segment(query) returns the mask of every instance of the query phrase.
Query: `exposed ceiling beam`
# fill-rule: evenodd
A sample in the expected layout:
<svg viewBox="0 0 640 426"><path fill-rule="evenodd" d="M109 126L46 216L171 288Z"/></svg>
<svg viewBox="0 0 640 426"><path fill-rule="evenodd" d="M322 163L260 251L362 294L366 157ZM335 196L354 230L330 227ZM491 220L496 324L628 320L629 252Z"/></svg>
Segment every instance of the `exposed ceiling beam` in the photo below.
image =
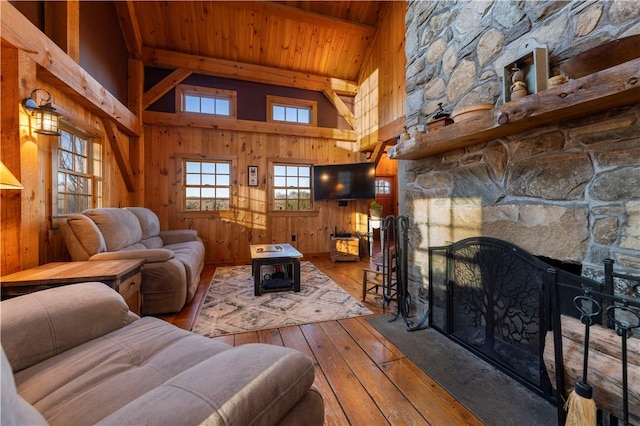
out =
<svg viewBox="0 0 640 426"><path fill-rule="evenodd" d="M188 69L196 73L212 75L229 78L317 91L332 90L338 93L354 96L359 88L356 82L336 78L328 77L264 66L244 63L159 49L143 47L142 52L143 63L148 66L173 69L182 68Z"/></svg>
<svg viewBox="0 0 640 426"><path fill-rule="evenodd" d="M134 7L134 2L131 0L125 1L116 1L114 2L120 25L130 58L135 59L139 59L141 55L142 43L142 37Z"/></svg>
<svg viewBox="0 0 640 426"><path fill-rule="evenodd" d="M179 84L192 73L192 71L184 68L179 68L174 71L155 85L150 89L144 93L142 107L145 109L154 102L173 88Z"/></svg>
<svg viewBox="0 0 640 426"><path fill-rule="evenodd" d="M227 130L286 135L321 138L337 140L348 142L355 142L357 138L355 131L351 130L285 124L281 123L270 123L221 117L208 117L202 114L169 113L163 112L144 111L143 116L145 124L213 129L220 130Z"/></svg>
<svg viewBox="0 0 640 426"><path fill-rule="evenodd" d="M121 145L121 140L120 135L114 123L106 118L102 118L103 126L113 154L115 158L124 181L126 187L129 192L133 192L135 190L133 172L128 161L124 154L124 150Z"/></svg>
<svg viewBox="0 0 640 426"><path fill-rule="evenodd" d="M272 15L289 19L296 22L329 28L338 29L336 30L357 34L363 38L373 39L376 33L376 28L372 26L357 23L313 12L303 10L290 6L273 2L263 1L244 1L240 2L230 2L241 8L255 10L261 12L265 15Z"/></svg>
<svg viewBox="0 0 640 426"><path fill-rule="evenodd" d="M61 49L39 30L13 6L7 1L2 0L0 4L0 35L3 45L9 45L24 51L41 67L57 81L51 83L62 90L78 103L100 117L105 117L115 122L118 127L128 135L135 136L140 134L141 124L139 119L125 106L88 73L77 64Z"/></svg>
<svg viewBox="0 0 640 426"><path fill-rule="evenodd" d="M323 92L328 99L330 100L337 110L349 124L355 130L357 122L355 116L336 92L330 89L325 89Z"/></svg>

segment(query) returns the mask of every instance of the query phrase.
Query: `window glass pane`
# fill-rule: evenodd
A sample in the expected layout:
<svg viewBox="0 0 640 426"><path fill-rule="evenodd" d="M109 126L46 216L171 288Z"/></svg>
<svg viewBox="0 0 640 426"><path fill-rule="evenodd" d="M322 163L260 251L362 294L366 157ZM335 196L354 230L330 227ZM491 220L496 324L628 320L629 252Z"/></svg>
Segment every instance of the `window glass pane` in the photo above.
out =
<svg viewBox="0 0 640 426"><path fill-rule="evenodd" d="M230 189L228 188L217 188L216 191L216 197L219 198L230 198Z"/></svg>
<svg viewBox="0 0 640 426"><path fill-rule="evenodd" d="M285 120L289 122L297 122L297 108L290 107L286 107L285 110Z"/></svg>
<svg viewBox="0 0 640 426"><path fill-rule="evenodd" d="M299 167L298 171L299 175L299 176L306 177L310 177L310 174L311 168L307 166L303 166L305 167Z"/></svg>
<svg viewBox="0 0 640 426"><path fill-rule="evenodd" d="M215 103L216 114L229 116L230 114L230 108L231 104L230 100L226 99L217 99L216 98Z"/></svg>
<svg viewBox="0 0 640 426"><path fill-rule="evenodd" d="M230 164L228 163L217 163L215 167L216 168L216 172L220 174L229 174L230 172Z"/></svg>
<svg viewBox="0 0 640 426"><path fill-rule="evenodd" d="M308 124L310 123L310 113L308 109L298 109L298 122Z"/></svg>
<svg viewBox="0 0 640 426"><path fill-rule="evenodd" d="M199 164L201 164L202 173L212 174L216 173L216 165L217 164L213 163L204 162Z"/></svg>
<svg viewBox="0 0 640 426"><path fill-rule="evenodd" d="M201 112L204 113L210 114L214 114L216 113L215 106L215 99L211 98L203 97L201 99Z"/></svg>
<svg viewBox="0 0 640 426"><path fill-rule="evenodd" d="M186 194L187 198L192 198L194 197L199 198L200 196L200 188L186 188Z"/></svg>
<svg viewBox="0 0 640 426"><path fill-rule="evenodd" d="M286 167L284 166L275 166L274 169L274 175L277 176L285 176L286 174Z"/></svg>
<svg viewBox="0 0 640 426"><path fill-rule="evenodd" d="M286 179L287 187L296 186L298 186L298 181L297 177L287 177Z"/></svg>
<svg viewBox="0 0 640 426"><path fill-rule="evenodd" d="M215 189L213 188L202 188L201 190L201 194L202 198L214 198L215 194Z"/></svg>
<svg viewBox="0 0 640 426"><path fill-rule="evenodd" d="M278 176L274 177L274 186L277 187L281 187L285 186L286 180L286 178L282 177L276 177Z"/></svg>
<svg viewBox="0 0 640 426"><path fill-rule="evenodd" d="M200 171L200 163L191 162L187 162L186 165L187 165L186 169L187 173L199 173Z"/></svg>
<svg viewBox="0 0 640 426"><path fill-rule="evenodd" d="M194 96L190 95L185 95L185 103L184 107L186 112L200 112L200 101L199 97Z"/></svg>
<svg viewBox="0 0 640 426"><path fill-rule="evenodd" d="M300 178L298 183L300 187L310 187L310 178Z"/></svg>
<svg viewBox="0 0 640 426"><path fill-rule="evenodd" d="M77 156L76 159L74 171L78 172L79 173L86 173L86 168L87 164L86 159L85 157Z"/></svg>
<svg viewBox="0 0 640 426"><path fill-rule="evenodd" d="M222 185L226 186L230 186L230 176L228 175L218 175L216 180L218 186Z"/></svg>
<svg viewBox="0 0 640 426"><path fill-rule="evenodd" d="M87 145L85 140L78 137L75 137L75 151L76 153L81 155L86 156L86 145Z"/></svg>
<svg viewBox="0 0 640 426"><path fill-rule="evenodd" d="M298 167L296 166L287 166L286 169L286 175L289 176L297 176L298 174Z"/></svg>
<svg viewBox="0 0 640 426"><path fill-rule="evenodd" d="M57 177L57 183L58 189L57 189L59 193L61 192L65 192L65 180L66 182L65 174L60 172L58 172Z"/></svg>
<svg viewBox="0 0 640 426"><path fill-rule="evenodd" d="M274 105L273 108L273 120L282 121L286 120L285 119L285 108L281 106L278 106Z"/></svg>
<svg viewBox="0 0 640 426"><path fill-rule="evenodd" d="M65 149L63 150L71 151L72 149L72 136L69 132L61 131L60 142L60 148Z"/></svg>
<svg viewBox="0 0 640 426"><path fill-rule="evenodd" d="M200 202L199 198L197 199L188 199L185 207L187 211L199 211L200 209Z"/></svg>
<svg viewBox="0 0 640 426"><path fill-rule="evenodd" d="M216 176L214 175L202 175L202 185L210 185L212 186L216 184Z"/></svg>
<svg viewBox="0 0 640 426"><path fill-rule="evenodd" d="M306 199L310 200L311 198L311 192L307 190L300 190L298 194L298 198L301 199Z"/></svg>
<svg viewBox="0 0 640 426"><path fill-rule="evenodd" d="M186 183L188 185L200 185L200 175L192 174L187 174L187 178Z"/></svg>
<svg viewBox="0 0 640 426"><path fill-rule="evenodd" d="M276 199L285 199L286 197L286 190L278 189L274 191L275 200Z"/></svg>
<svg viewBox="0 0 640 426"><path fill-rule="evenodd" d="M59 161L58 166L63 169L70 170L74 169L73 168L73 158L72 154L66 151L60 151L59 154Z"/></svg>
<svg viewBox="0 0 640 426"><path fill-rule="evenodd" d="M286 208L286 200L275 200L274 205L275 210L285 210Z"/></svg>

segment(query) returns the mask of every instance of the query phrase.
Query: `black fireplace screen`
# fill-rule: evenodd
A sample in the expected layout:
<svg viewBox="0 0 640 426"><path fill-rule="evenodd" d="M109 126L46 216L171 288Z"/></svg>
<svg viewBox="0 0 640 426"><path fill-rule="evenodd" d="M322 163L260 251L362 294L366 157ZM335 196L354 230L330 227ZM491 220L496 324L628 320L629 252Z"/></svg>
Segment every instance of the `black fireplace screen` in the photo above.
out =
<svg viewBox="0 0 640 426"><path fill-rule="evenodd" d="M486 237L476 237L463 240L448 246L429 248L429 282L430 325L546 398L552 398L551 384L545 369L543 355L545 334L549 327L549 298L544 290L546 283L553 279L548 265L513 245L500 240Z"/></svg>

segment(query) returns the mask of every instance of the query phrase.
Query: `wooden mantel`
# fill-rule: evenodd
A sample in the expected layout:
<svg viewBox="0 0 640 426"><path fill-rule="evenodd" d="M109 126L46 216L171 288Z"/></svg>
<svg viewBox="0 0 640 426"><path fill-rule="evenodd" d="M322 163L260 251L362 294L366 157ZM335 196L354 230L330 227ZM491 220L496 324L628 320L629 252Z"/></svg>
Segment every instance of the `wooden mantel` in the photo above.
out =
<svg viewBox="0 0 640 426"><path fill-rule="evenodd" d="M640 58L570 81L565 84L501 105L479 116L426 133L400 143L388 150L389 158L413 160L443 153L490 141L495 139L525 132L540 127L594 114L614 108L640 103Z"/></svg>

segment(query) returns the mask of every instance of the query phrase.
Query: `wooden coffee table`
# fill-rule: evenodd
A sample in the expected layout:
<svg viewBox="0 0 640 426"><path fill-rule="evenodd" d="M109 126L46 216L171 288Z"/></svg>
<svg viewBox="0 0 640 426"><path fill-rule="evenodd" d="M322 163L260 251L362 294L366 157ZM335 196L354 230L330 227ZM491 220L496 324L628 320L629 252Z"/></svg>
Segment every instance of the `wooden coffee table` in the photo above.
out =
<svg viewBox="0 0 640 426"><path fill-rule="evenodd" d="M254 295L259 296L265 292L294 290L296 292L300 292L300 259L304 256L289 244L262 244L250 246L252 262L252 273L254 277ZM276 268L279 266L282 271L271 271L271 273L262 273L263 267L268 265Z"/></svg>
<svg viewBox="0 0 640 426"><path fill-rule="evenodd" d="M140 315L141 297L140 289L141 281L141 270L144 260L140 259L124 259L122 260L88 261L68 262L55 262L46 264L0 277L1 293L2 299L14 297L53 287L90 281L102 282L121 294L132 312Z"/></svg>

